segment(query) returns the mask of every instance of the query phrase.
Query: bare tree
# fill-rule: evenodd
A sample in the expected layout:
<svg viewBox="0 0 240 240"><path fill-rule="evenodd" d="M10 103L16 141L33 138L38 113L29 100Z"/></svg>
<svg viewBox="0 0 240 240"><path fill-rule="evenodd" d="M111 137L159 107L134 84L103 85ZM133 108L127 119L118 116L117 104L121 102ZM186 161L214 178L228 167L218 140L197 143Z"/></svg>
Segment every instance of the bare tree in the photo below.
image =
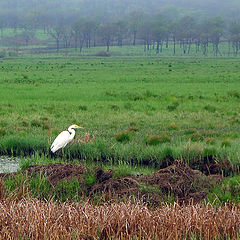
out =
<svg viewBox="0 0 240 240"><path fill-rule="evenodd" d="M63 35L63 31L62 27L54 27L56 28L52 28L49 33L50 33L50 35L54 38L56 42L57 52L59 52L60 42L61 39Z"/></svg>

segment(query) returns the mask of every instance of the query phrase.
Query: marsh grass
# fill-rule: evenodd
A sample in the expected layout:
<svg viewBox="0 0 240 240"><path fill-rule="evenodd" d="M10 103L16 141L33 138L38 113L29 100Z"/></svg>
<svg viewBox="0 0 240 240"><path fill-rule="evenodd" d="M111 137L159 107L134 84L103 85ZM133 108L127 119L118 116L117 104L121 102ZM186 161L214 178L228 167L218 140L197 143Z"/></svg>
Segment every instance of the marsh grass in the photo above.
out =
<svg viewBox="0 0 240 240"><path fill-rule="evenodd" d="M211 189L209 189L208 194L208 201L212 203L215 203L216 205L223 204L231 202L232 203L239 204L240 202L240 176L238 175L234 176L233 176L225 178L220 184L216 185Z"/></svg>
<svg viewBox="0 0 240 240"><path fill-rule="evenodd" d="M95 172L87 172L86 174L85 172L83 177L85 182L88 187L89 187L93 186L96 182L97 181Z"/></svg>
<svg viewBox="0 0 240 240"><path fill-rule="evenodd" d="M55 200L64 202L67 201L80 201L80 196L85 194L86 193L86 189L83 188L80 184L78 180L79 179L70 179L72 180L67 180L59 181L56 187L54 197Z"/></svg>
<svg viewBox="0 0 240 240"><path fill-rule="evenodd" d="M85 132L95 136L95 141L87 143L82 142L69 144L65 149L65 159L70 160L75 158L116 163L123 160L129 163L151 163L155 166L160 166L167 148L172 149L171 156L186 162L194 161L194 157L203 158L204 149L210 146L214 147L219 161L229 160L236 168L240 162L239 117L238 78L238 60L229 58L221 59L205 59L145 57L111 57L107 58L95 57L67 58L60 55L55 57L33 56L11 59L7 61L3 61L0 70L0 112L1 116L0 125L0 154L24 156L36 154L60 158L60 154L50 156L49 147L56 136L70 125L74 123L85 126L83 130L77 131L76 138L84 140ZM146 144L146 136L165 136L169 136L163 141L159 140L157 145ZM191 146L189 151L187 147L189 140L199 148ZM168 72L169 68L173 69L173 65L175 70Z"/></svg>

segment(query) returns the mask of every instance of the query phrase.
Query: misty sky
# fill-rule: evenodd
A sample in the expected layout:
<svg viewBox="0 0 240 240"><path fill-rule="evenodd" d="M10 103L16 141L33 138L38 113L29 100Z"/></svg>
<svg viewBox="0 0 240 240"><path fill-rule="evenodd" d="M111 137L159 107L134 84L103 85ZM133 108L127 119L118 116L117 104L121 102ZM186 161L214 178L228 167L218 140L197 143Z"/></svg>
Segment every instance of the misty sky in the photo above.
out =
<svg viewBox="0 0 240 240"><path fill-rule="evenodd" d="M78 14L82 16L106 16L106 15L118 17L123 17L134 11L141 11L148 14L154 14L164 12L169 12L169 14L186 15L194 16L196 18L204 18L207 16L221 16L224 18L239 21L240 11L240 0L2 0L0 3L0 14L11 12L15 12L27 14L32 11L36 11L54 13L68 11L68 14Z"/></svg>

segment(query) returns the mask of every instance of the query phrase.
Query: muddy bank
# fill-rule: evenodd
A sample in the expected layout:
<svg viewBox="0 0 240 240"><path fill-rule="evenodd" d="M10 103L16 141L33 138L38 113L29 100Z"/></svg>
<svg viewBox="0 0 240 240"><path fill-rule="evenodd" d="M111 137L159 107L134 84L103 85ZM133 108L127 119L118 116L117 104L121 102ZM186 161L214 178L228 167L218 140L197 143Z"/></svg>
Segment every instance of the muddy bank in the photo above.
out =
<svg viewBox="0 0 240 240"><path fill-rule="evenodd" d="M211 188L213 185L222 181L223 177L219 175L207 175L197 170L193 170L188 166L179 161L174 161L173 164L150 175L143 175L123 177L115 177L114 170L109 170L105 171L99 168L90 169L80 165L66 164L58 163L46 165L33 165L28 167L23 173L29 176L33 176L40 173L44 175L50 184L53 191L57 188L59 189L59 183L64 182L69 182L77 179L81 187L79 193L79 194L91 200L96 200L96 196L99 201L119 200L128 198L132 196L135 198L140 199L153 206L156 206L160 204L164 201L169 201L169 197L173 200L181 203L192 201L194 204L200 202L207 197L207 189ZM0 176L3 177L9 176L9 174L1 174Z"/></svg>

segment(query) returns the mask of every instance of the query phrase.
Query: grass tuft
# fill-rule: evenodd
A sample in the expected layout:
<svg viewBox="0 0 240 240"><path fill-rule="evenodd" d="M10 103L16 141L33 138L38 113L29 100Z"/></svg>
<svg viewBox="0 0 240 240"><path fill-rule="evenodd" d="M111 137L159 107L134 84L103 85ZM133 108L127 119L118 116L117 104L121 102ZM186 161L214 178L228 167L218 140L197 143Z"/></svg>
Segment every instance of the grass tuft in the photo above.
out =
<svg viewBox="0 0 240 240"><path fill-rule="evenodd" d="M164 134L160 134L162 135L154 135L147 137L146 142L147 145L155 146L156 145L169 142L171 141L171 139L168 135Z"/></svg>
<svg viewBox="0 0 240 240"><path fill-rule="evenodd" d="M129 142L130 140L130 136L129 131L125 131L127 130L123 131L122 131L115 134L115 136L114 136L117 141L122 143Z"/></svg>

